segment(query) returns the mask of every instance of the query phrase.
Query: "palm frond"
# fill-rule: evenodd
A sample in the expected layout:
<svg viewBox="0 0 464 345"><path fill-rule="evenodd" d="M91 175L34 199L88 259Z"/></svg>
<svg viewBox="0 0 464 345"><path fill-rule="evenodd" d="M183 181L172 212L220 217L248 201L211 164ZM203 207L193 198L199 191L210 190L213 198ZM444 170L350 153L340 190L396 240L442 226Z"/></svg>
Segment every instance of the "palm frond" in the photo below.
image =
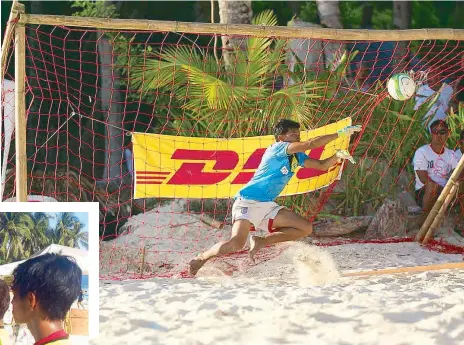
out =
<svg viewBox="0 0 464 345"><path fill-rule="evenodd" d="M314 101L322 97L314 92L317 90L324 87L315 82L311 82L304 84L291 86L280 90L272 94L269 100L269 105L267 109L268 114L273 120L280 117L285 117L292 118L303 125L303 127L312 128L311 118L314 118L314 113L317 105Z"/></svg>

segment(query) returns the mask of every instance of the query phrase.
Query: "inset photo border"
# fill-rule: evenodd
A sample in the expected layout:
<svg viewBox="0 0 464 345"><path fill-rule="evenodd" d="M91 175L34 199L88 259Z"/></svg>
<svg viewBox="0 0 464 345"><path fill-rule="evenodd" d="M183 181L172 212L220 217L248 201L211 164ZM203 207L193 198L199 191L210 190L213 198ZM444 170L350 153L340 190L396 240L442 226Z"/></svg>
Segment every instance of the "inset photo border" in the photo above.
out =
<svg viewBox="0 0 464 345"><path fill-rule="evenodd" d="M39 267L49 267L47 274L63 275L63 267L69 268L68 282L76 281L76 272L82 272L81 286L77 298L73 301L70 309L63 311L62 305L69 305L70 301L62 303L58 302L55 306L47 306L49 313L66 314L63 320L64 330L69 336L70 344L87 344L89 339L97 338L99 331L99 202L26 202L22 203L2 202L0 208L0 273L0 300L7 290L4 283L9 287L10 297L9 305L4 315L0 315L0 321L3 321L4 328L0 330L8 336L13 344L22 345L31 345L40 340L40 335L31 333L27 327L27 320L21 316L23 304L17 303L30 293L21 282L34 274L30 266ZM54 336L58 339L67 335L57 332ZM78 290L70 288L68 294L75 295ZM40 303L40 296L34 294L34 298ZM12 290L14 278L17 284ZM73 259L63 258L62 254ZM4 240L9 242L3 247ZM15 323L15 318L21 320ZM12 227L18 230L13 232Z"/></svg>

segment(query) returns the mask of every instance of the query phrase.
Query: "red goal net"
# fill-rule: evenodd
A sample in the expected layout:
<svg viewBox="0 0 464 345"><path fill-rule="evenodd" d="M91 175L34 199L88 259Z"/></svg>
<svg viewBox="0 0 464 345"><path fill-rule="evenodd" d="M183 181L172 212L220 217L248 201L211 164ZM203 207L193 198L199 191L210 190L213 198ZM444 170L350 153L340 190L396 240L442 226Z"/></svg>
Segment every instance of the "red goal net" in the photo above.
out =
<svg viewBox="0 0 464 345"><path fill-rule="evenodd" d="M260 161L265 148L272 142L272 127L279 119L288 118L301 123L302 138L335 132L339 127L350 123L363 126L361 133L308 152L311 158L326 158L344 144L354 157L357 164L346 163L324 172L301 168L277 202L315 222L315 236L333 239L320 242L325 244L364 240L411 241L420 226L420 209L415 198L415 177L412 162L415 150L431 141L429 126L436 117L445 116L449 127L447 147L457 152L464 119L463 94L463 42L451 40L380 41L312 39L277 37L232 36L236 49L222 49L221 35L176 32L108 30L47 25L26 25L26 33L27 187L29 198L51 198L58 201L96 201L100 202L101 277L117 278L184 275L187 261L211 245L230 236L233 196L252 176ZM7 55L5 79L2 90L2 201L15 198L14 67L13 43ZM435 240L443 239L453 247L437 241L445 251L463 252L462 200L455 196ZM410 100L396 101L389 96L386 85L391 76L400 72L411 73L419 89ZM389 233L372 230L371 221L382 207L389 207L402 217L404 225ZM263 251L262 260L270 253Z"/></svg>

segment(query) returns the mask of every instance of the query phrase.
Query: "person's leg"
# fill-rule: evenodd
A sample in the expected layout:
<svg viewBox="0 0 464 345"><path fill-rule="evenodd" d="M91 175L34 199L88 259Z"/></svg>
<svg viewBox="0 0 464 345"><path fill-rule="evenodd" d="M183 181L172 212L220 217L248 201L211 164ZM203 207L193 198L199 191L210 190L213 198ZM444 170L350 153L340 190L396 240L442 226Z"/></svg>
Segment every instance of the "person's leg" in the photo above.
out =
<svg viewBox="0 0 464 345"><path fill-rule="evenodd" d="M424 192L422 202L422 207L425 216L429 213L442 190L442 187L435 183L430 181L430 182L426 184L423 188L424 188Z"/></svg>
<svg viewBox="0 0 464 345"><path fill-rule="evenodd" d="M235 252L243 248L246 242L251 225L251 223L247 220L242 219L234 222L232 229L232 233L231 238L227 241L222 241L212 246L211 248L197 256L198 257L190 261L189 266L189 273L191 276L195 276L199 269L210 259L216 256L230 253Z"/></svg>
<svg viewBox="0 0 464 345"><path fill-rule="evenodd" d="M259 250L267 245L288 241L293 241L310 235L313 232L312 223L299 215L287 209L280 209L273 221L273 227L277 229L277 230L269 234L265 237L251 236L250 245L249 256L252 262L254 262L254 256Z"/></svg>

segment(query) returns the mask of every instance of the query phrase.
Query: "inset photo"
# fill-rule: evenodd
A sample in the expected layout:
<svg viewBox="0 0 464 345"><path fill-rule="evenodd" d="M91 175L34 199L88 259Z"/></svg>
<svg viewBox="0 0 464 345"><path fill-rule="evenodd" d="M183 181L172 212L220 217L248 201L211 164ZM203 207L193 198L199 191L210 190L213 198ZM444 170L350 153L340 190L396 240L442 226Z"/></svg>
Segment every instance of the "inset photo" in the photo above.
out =
<svg viewBox="0 0 464 345"><path fill-rule="evenodd" d="M44 344L62 345L87 344L90 339L98 335L98 203L0 203L0 345L25 345Z"/></svg>

